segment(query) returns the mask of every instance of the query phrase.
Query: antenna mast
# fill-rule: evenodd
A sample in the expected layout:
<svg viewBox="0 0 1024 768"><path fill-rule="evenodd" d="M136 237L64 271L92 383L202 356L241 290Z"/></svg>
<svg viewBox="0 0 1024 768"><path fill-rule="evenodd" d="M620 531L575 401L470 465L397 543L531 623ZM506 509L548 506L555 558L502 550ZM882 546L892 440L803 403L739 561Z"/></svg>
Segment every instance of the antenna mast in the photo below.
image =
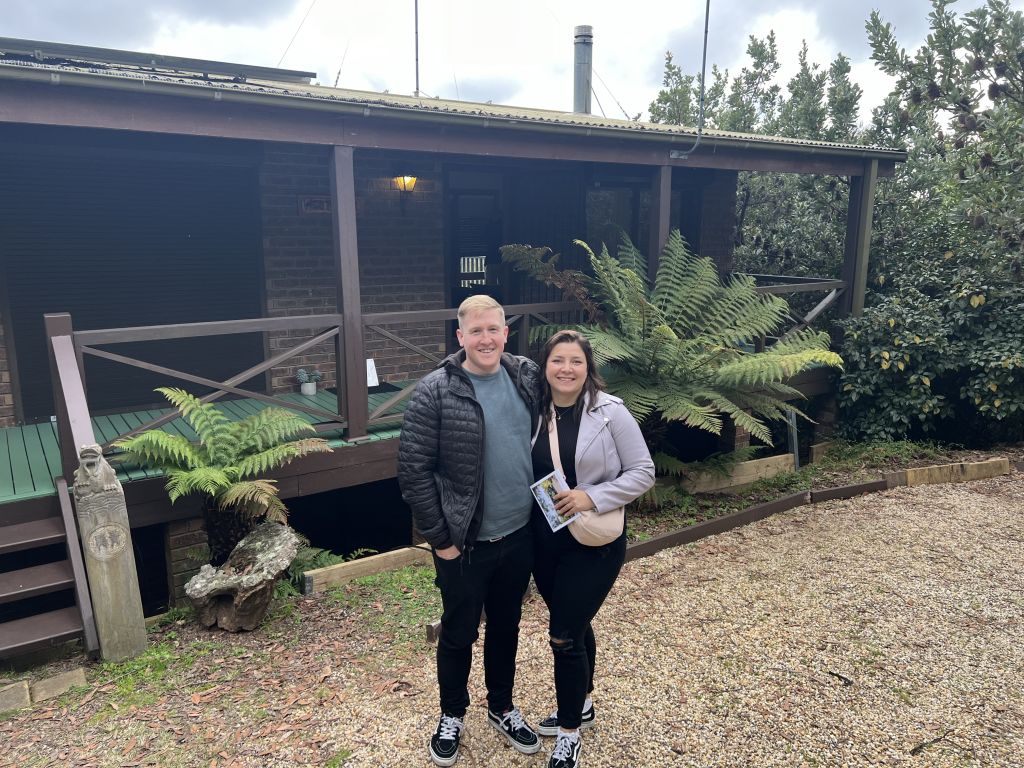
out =
<svg viewBox="0 0 1024 768"><path fill-rule="evenodd" d="M415 38L415 88L414 95L418 98L420 94L419 67L419 46L418 23L418 0L414 0L414 16Z"/></svg>

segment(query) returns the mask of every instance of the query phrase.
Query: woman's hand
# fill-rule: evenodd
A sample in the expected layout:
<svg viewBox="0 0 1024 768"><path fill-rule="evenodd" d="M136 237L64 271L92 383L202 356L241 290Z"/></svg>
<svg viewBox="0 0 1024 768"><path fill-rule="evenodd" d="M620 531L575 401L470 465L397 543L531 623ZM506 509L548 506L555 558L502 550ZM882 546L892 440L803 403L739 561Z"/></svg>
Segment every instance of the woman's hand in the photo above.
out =
<svg viewBox="0 0 1024 768"><path fill-rule="evenodd" d="M560 492L555 497L555 505L557 513L563 518L570 517L580 511L596 508L589 495L584 491L577 489L573 490Z"/></svg>

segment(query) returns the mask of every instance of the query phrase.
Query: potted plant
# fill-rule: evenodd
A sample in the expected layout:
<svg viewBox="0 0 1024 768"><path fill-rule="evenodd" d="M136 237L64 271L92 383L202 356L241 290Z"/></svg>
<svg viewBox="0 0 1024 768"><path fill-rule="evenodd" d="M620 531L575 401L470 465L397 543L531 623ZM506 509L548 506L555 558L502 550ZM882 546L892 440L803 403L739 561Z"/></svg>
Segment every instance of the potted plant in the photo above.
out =
<svg viewBox="0 0 1024 768"><path fill-rule="evenodd" d="M296 380L299 381L301 394L312 397L316 395L317 389L317 383L322 380L322 374L318 369L314 368L309 369L301 368L296 371Z"/></svg>

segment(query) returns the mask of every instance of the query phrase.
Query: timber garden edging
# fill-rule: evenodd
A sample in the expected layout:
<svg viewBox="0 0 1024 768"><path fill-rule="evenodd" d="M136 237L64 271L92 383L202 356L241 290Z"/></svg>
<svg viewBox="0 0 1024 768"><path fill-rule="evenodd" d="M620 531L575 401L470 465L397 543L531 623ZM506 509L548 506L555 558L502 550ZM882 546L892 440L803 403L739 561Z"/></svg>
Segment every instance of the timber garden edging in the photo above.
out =
<svg viewBox="0 0 1024 768"><path fill-rule="evenodd" d="M898 487L979 480L1009 474L1011 470L1009 458L999 458L978 462L961 462L923 467L888 473L882 479L825 489L799 492L679 529L630 546L627 550L626 562L648 556L670 547L689 543L763 519L771 515L805 505L831 500L839 500Z"/></svg>

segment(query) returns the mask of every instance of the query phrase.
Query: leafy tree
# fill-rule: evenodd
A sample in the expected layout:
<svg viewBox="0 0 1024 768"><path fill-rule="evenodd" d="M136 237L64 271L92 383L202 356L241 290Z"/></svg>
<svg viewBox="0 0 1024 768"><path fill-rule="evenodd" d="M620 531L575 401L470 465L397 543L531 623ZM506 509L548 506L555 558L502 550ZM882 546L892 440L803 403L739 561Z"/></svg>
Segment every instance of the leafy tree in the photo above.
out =
<svg viewBox="0 0 1024 768"><path fill-rule="evenodd" d="M866 25L875 63L886 73L897 78L896 92L902 121L909 122L922 113L937 126L929 139L946 163L958 192L953 197L958 202L951 212L957 221L976 229L974 263L980 268L1019 280L1024 279L1022 259L1024 252L1024 180L1020 169L1024 168L1024 142L1020 141L1024 125L1024 15L1011 9L1007 0L991 0L959 17L949 9L950 0L933 0L929 17L931 30L923 46L912 56L899 46L891 27L874 11Z"/></svg>
<svg viewBox="0 0 1024 768"><path fill-rule="evenodd" d="M862 318L846 322L843 354L848 364L842 382L843 428L849 436L869 435L892 437L931 435L960 442L979 443L1019 439L1024 429L1024 381L1021 352L1024 347L1024 287L1021 283L1021 245L1024 210L1019 169L1024 159L1020 138L1024 115L1022 67L1024 63L1024 19L997 0L957 17L943 0L933 0L929 37L913 57L900 48L890 27L875 12L866 24L876 63L897 79L896 90L874 114L872 140L905 144L909 160L894 177L880 184L876 203L870 303Z"/></svg>
<svg viewBox="0 0 1024 768"><path fill-rule="evenodd" d="M165 472L168 477L166 488L171 502L191 493L199 493L211 500L205 508L212 559L215 564L223 562L237 543L262 519L286 522L287 509L279 497L276 482L263 477L271 470L311 453L331 451L326 439L299 436L315 432L313 427L291 412L280 408L267 408L240 421L232 421L211 403L205 403L186 391L175 388L158 388L159 392L167 398L198 436L197 442L155 428L114 443L127 460Z"/></svg>
<svg viewBox="0 0 1024 768"><path fill-rule="evenodd" d="M763 39L750 37L747 51L749 62L734 79L713 66L714 83L709 92L706 121L712 128L813 139L852 142L861 141L855 126L862 90L850 80L850 61L840 53L826 70L809 61L806 43L800 51L798 72L789 80L785 93L775 82L779 69L774 33ZM734 262L738 269L755 273L836 276L842 261L849 184L841 178L791 174L741 173L738 182ZM699 79L683 74L668 53L663 88L649 108L652 121L695 125Z"/></svg>
<svg viewBox="0 0 1024 768"><path fill-rule="evenodd" d="M640 423L662 471L677 471L681 468L665 438L665 425L674 421L719 435L726 417L764 442L771 443L771 433L765 421L784 419L790 406L786 401L800 394L785 382L796 374L816 366L840 367L843 361L829 349L829 335L806 330L787 333L764 351L756 351L757 341L780 330L789 309L780 297L758 293L752 279L741 275L723 281L711 259L693 256L677 229L672 231L663 251L653 286L648 286L645 258L626 238L614 259L603 246L599 254L580 241L589 258L594 277L575 271L557 269L557 258L548 249L505 245L502 256L517 268L555 286L590 309L590 323L577 328L591 341L596 361L606 369L609 389L621 398Z"/></svg>

